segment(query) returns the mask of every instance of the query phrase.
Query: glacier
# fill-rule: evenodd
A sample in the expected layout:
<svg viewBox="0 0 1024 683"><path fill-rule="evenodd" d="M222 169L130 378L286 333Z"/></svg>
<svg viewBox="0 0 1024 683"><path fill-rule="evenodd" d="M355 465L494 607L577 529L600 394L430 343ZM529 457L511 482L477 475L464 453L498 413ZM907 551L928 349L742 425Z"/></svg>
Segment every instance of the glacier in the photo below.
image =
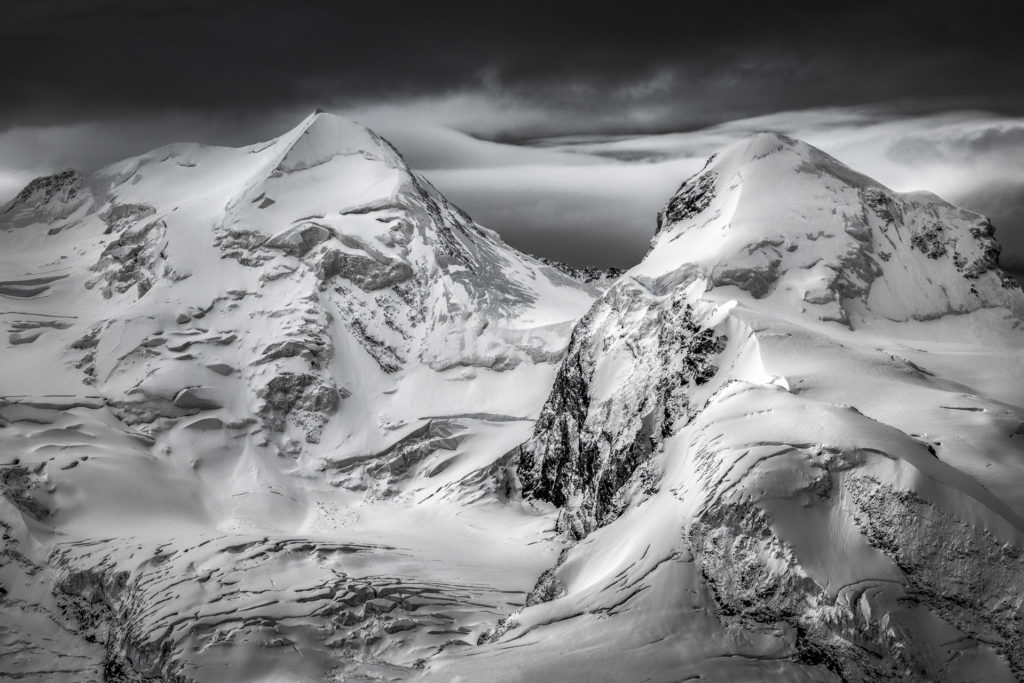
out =
<svg viewBox="0 0 1024 683"><path fill-rule="evenodd" d="M34 181L0 210L0 296L6 344L0 370L0 674L21 680L84 681L559 680L1011 681L1024 679L1024 293L1002 269L992 223L926 192L897 193L805 143L772 132L755 135L716 154L666 202L647 257L625 273L594 273L521 254L450 203L385 140L358 124L318 111L277 139L237 149L178 143L92 172L67 171Z"/></svg>

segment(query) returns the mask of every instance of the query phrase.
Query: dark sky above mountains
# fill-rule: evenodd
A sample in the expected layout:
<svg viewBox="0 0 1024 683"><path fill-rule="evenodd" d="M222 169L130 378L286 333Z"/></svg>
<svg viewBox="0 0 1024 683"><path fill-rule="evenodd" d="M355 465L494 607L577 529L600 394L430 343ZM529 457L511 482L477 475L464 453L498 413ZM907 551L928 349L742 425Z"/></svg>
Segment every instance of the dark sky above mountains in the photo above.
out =
<svg viewBox="0 0 1024 683"><path fill-rule="evenodd" d="M717 128L744 119L734 132L770 126L800 135L904 122L887 145L875 144L883 183L892 164L911 169L906 145L914 147L922 184L936 178L936 157L945 171L936 191L962 190L952 199L995 215L1014 246L1009 258L1024 261L1024 194L1024 178L1002 172L1024 149L1024 53L1014 3L977 0L970 2L773 2L487 3L368 3L248 0L190 1L41 0L7 6L0 32L0 202L34 175L67 166L88 168L180 139L238 145L278 135L316 106L347 114L383 131L454 199L519 247L579 262L624 262L638 258L653 226L653 213L712 142L731 139ZM663 136L625 155L546 143L545 154L516 155L524 143L557 136L643 135L709 131L682 148L653 149L674 138ZM904 139L934 127L936 115L949 111L985 112L973 118L960 114L953 138ZM967 189L955 183L956 169L975 180L980 176L1000 183ZM532 184L512 168L541 168ZM578 246L580 230L597 236L582 253ZM798 112L791 116L749 120L778 112ZM904 189L918 186L903 172Z"/></svg>
<svg viewBox="0 0 1024 683"><path fill-rule="evenodd" d="M556 2L464 3L329 2L248 0L188 1L42 0L11 5L0 25L0 75L5 95L0 103L3 124L77 121L82 117L186 109L233 113L310 103L343 106L460 91L489 93L555 112L555 116L496 132L509 136L677 130L782 110L882 102L913 109L972 107L1019 113L1024 105L1024 53L1014 3L989 1L815 2L698 2L560 3Z"/></svg>

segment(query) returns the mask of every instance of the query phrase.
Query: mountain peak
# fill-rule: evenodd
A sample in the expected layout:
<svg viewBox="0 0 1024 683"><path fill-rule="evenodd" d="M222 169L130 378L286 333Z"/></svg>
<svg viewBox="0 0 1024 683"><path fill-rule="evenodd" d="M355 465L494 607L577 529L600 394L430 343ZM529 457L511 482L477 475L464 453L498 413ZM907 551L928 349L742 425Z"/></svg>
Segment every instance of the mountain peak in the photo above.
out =
<svg viewBox="0 0 1024 683"><path fill-rule="evenodd" d="M834 157L806 142L778 132L764 131L749 136L727 148L710 160L702 172L713 171L720 173L763 173L774 182L785 182L785 176L794 173L833 176L848 185L863 187L871 186L886 189L880 183L850 168Z"/></svg>
<svg viewBox="0 0 1024 683"><path fill-rule="evenodd" d="M710 160L700 172L686 180L660 215L652 251L638 269L661 276L683 264L699 266L711 285L735 285L757 299L778 295L796 297L791 304L802 312L812 311L822 319L846 323L869 312L896 320L922 319L998 305L1024 312L1024 303L1016 284L998 268L999 246L993 238L994 229L986 217L958 208L929 193L897 193L809 144L778 133L761 133L742 140Z"/></svg>
<svg viewBox="0 0 1024 683"><path fill-rule="evenodd" d="M314 113L308 116L297 126L279 138L288 147L276 170L286 173L301 170L322 164L338 156L359 154L382 161L391 166L405 166L404 162L392 146L366 127L349 119L317 109Z"/></svg>
<svg viewBox="0 0 1024 683"><path fill-rule="evenodd" d="M773 131L762 131L753 134L741 140L725 150L721 155L720 160L730 159L745 162L755 161L781 151L787 150L799 153L810 147L808 144L779 132Z"/></svg>

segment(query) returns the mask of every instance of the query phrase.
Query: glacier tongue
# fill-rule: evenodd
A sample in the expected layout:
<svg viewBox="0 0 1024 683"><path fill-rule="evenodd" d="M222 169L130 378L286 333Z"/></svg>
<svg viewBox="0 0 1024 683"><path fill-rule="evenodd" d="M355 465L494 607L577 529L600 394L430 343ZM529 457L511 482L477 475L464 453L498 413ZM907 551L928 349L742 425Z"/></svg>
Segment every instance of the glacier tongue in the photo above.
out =
<svg viewBox="0 0 1024 683"><path fill-rule="evenodd" d="M441 677L500 680L538 679L558 670L560 680L921 680L1019 680L1024 674L1024 447L1020 438L1024 417L1024 293L998 266L998 248L988 221L924 193L897 194L802 142L762 133L715 156L665 207L649 255L614 284L580 322L533 434L510 455L524 496L560 505L559 528L580 541L541 575L526 606L508 615L483 638L480 653L470 659L442 654L432 666Z"/></svg>

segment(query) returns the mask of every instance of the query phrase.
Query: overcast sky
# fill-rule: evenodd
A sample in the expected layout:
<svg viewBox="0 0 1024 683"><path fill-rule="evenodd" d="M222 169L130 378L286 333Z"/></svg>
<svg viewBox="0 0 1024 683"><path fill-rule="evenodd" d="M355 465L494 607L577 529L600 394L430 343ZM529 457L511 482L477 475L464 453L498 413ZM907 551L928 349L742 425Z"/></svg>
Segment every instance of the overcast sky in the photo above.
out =
<svg viewBox="0 0 1024 683"><path fill-rule="evenodd" d="M771 3L627 3L613 6L542 3L352 3L338 2L37 0L6 7L0 36L0 201L35 176L68 167L91 168L177 140L243 145L279 135L317 106L355 117L387 136L446 194L517 247L577 263L630 265L643 255L659 206L708 153L748 132L771 129L794 133L897 189L930 189L951 200L992 215L1007 247L1007 264L1024 270L1024 48L1012 2Z"/></svg>

